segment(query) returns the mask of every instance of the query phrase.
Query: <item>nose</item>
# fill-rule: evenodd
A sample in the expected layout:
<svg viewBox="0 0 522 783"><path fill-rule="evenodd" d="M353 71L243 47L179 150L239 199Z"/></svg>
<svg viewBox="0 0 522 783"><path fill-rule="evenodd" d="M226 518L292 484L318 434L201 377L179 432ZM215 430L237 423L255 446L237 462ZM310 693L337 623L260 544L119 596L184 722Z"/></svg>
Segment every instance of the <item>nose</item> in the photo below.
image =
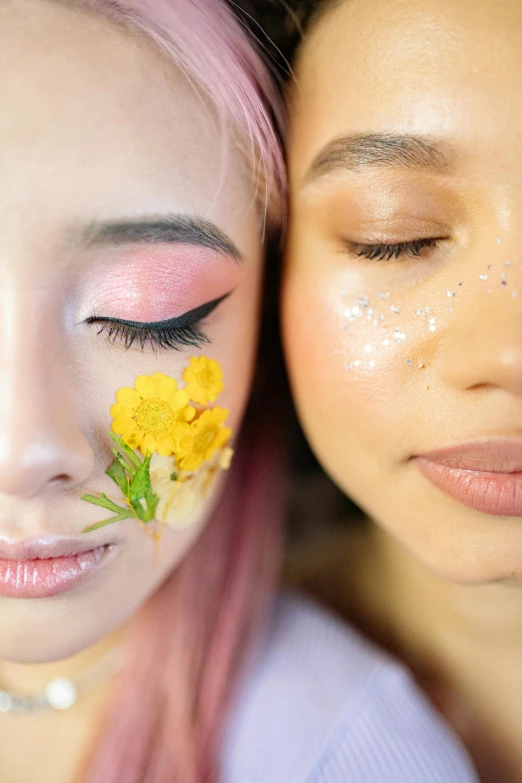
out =
<svg viewBox="0 0 522 783"><path fill-rule="evenodd" d="M91 446L76 418L73 376L70 360L59 331L38 305L31 310L29 302L22 306L11 292L2 296L3 306L0 315L0 494L32 498L73 487L84 482L94 469L94 455Z"/></svg>
<svg viewBox="0 0 522 783"><path fill-rule="evenodd" d="M443 369L446 380L452 385L460 389L497 388L522 397L522 279L518 279L519 286L490 289L481 288L477 285L462 298L451 326L451 331L445 343Z"/></svg>

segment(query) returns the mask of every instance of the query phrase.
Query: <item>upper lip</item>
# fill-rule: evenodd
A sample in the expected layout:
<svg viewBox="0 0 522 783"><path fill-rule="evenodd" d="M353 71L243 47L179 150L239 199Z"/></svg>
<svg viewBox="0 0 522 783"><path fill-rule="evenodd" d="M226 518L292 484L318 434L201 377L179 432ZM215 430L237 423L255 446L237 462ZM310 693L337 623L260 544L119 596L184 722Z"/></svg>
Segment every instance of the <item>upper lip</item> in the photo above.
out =
<svg viewBox="0 0 522 783"><path fill-rule="evenodd" d="M78 555L106 545L119 543L114 541L94 540L90 537L46 536L36 538L12 540L0 537L0 558L9 560L20 561L39 559L46 559Z"/></svg>
<svg viewBox="0 0 522 783"><path fill-rule="evenodd" d="M513 473L522 471L522 440L500 439L489 439L461 444L416 455L420 458L428 460L453 468L474 471L500 473Z"/></svg>

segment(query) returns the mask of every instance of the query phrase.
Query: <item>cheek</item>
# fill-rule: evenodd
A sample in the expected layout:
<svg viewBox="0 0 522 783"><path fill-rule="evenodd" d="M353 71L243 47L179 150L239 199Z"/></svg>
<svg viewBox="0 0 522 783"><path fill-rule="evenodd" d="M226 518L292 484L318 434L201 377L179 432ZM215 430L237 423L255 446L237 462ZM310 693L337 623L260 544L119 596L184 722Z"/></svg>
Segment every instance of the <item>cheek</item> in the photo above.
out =
<svg viewBox="0 0 522 783"><path fill-rule="evenodd" d="M366 291L356 291L354 283L342 275L329 277L324 273L319 281L314 275L305 276L297 271L287 277L284 301L284 321L287 357L297 402L304 424L312 439L312 445L331 462L335 453L342 454L341 462L346 463L365 453L375 456L386 451L396 435L397 417L405 407L404 390L414 379L411 336L403 321L396 333L397 323L386 312L386 306L373 304Z"/></svg>

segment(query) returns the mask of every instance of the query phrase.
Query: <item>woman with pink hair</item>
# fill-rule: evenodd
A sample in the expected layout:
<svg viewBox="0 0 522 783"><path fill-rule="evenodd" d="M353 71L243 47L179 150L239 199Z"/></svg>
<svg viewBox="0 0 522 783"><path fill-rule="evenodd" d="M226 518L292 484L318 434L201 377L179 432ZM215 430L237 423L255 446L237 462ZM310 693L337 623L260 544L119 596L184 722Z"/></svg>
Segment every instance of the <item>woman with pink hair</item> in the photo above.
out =
<svg viewBox="0 0 522 783"><path fill-rule="evenodd" d="M3 783L87 783L284 783L332 780L331 769L343 769L343 754L358 755L365 744L365 720L345 728L346 715L353 710L352 637L328 617L294 598L273 599L280 549L282 467L274 401L275 379L265 372L265 390L256 382L256 405L241 423L251 388L259 318L264 237L277 228L283 210L284 172L276 130L280 109L274 86L244 27L222 0L14 0L2 3L0 62L1 269L0 348L0 778ZM382 774L364 779L443 783L436 767L422 777L427 754L446 759L444 783L467 780L466 763L409 683L394 676L383 682L382 701L394 705L392 741L375 750Z"/></svg>

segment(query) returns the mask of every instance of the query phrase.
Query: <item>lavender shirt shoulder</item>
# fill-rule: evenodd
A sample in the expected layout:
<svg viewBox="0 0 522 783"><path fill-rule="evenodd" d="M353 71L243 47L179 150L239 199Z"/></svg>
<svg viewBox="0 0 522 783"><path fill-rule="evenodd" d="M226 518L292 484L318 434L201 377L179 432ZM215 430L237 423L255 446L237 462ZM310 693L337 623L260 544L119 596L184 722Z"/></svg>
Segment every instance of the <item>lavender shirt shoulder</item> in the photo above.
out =
<svg viewBox="0 0 522 783"><path fill-rule="evenodd" d="M479 783L462 745L421 694L404 668L372 645L356 632L305 600L284 594L278 601L270 630L258 653L231 715L225 738L222 766L222 783Z"/></svg>

